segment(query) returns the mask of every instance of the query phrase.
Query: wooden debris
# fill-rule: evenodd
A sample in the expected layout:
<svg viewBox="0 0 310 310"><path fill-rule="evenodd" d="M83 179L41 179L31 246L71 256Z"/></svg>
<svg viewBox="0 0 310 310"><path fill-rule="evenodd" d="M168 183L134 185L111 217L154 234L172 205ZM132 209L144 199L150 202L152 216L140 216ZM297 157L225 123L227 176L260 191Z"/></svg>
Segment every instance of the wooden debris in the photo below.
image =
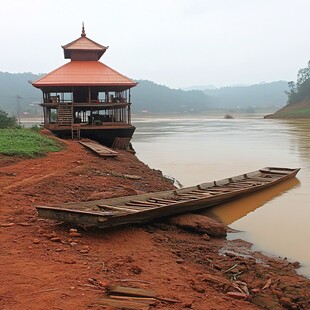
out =
<svg viewBox="0 0 310 310"><path fill-rule="evenodd" d="M124 177L128 179L137 180L143 179L141 178L143 177L136 175L134 175L124 174Z"/></svg>
<svg viewBox="0 0 310 310"><path fill-rule="evenodd" d="M97 206L100 208L116 211L120 211L130 213L135 213L139 211L137 210L130 209L123 207L117 207L113 206L105 205L98 204Z"/></svg>
<svg viewBox="0 0 310 310"><path fill-rule="evenodd" d="M45 289L37 291L35 292L38 293L49 292L59 290L59 288L52 288L48 289Z"/></svg>
<svg viewBox="0 0 310 310"><path fill-rule="evenodd" d="M150 305L154 304L157 300L165 302L174 303L180 303L181 301L174 299L162 297L157 295L153 290L149 290L138 288L129 287L121 286L107 286L106 289L112 301L116 299L120 301L125 302L126 304L120 306L127 309L126 306L127 308L127 302L136 302ZM139 308L133 308L136 309L141 309Z"/></svg>
<svg viewBox="0 0 310 310"><path fill-rule="evenodd" d="M156 303L157 299L153 298L143 297L136 297L126 296L114 295L110 295L111 298L121 300L131 301L138 302L150 305L154 305Z"/></svg>
<svg viewBox="0 0 310 310"><path fill-rule="evenodd" d="M238 292L227 292L227 295L235 299L246 300L248 297L248 295L244 293Z"/></svg>
<svg viewBox="0 0 310 310"><path fill-rule="evenodd" d="M120 295L140 297L147 297L154 298L156 297L156 293L154 291L137 288L128 287L122 286L109 286L108 285L107 290L109 294Z"/></svg>
<svg viewBox="0 0 310 310"><path fill-rule="evenodd" d="M247 285L247 283L241 281L237 281L233 283L232 282L232 286L241 293L243 293L247 295L249 295L249 291Z"/></svg>
<svg viewBox="0 0 310 310"><path fill-rule="evenodd" d="M15 225L15 223L0 223L0 227L11 227Z"/></svg>
<svg viewBox="0 0 310 310"><path fill-rule="evenodd" d="M220 277L208 274L205 274L203 277L202 281L212 282L212 283L224 285L230 285L231 283L225 278Z"/></svg>
<svg viewBox="0 0 310 310"><path fill-rule="evenodd" d="M149 305L139 302L127 300L121 300L110 298L101 298L99 301L98 305L102 305L116 307L114 308L121 309L140 310L147 310L149 309Z"/></svg>
<svg viewBox="0 0 310 310"><path fill-rule="evenodd" d="M262 290L269 288L272 282L272 281L271 277L270 279L268 279L266 283L263 287Z"/></svg>
<svg viewBox="0 0 310 310"><path fill-rule="evenodd" d="M234 265L225 271L224 273L226 273L233 270L234 268L238 266L238 264L236 264Z"/></svg>
<svg viewBox="0 0 310 310"><path fill-rule="evenodd" d="M124 282L135 282L147 284L154 284L153 282L145 281L146 280L132 279L122 279L119 281Z"/></svg>

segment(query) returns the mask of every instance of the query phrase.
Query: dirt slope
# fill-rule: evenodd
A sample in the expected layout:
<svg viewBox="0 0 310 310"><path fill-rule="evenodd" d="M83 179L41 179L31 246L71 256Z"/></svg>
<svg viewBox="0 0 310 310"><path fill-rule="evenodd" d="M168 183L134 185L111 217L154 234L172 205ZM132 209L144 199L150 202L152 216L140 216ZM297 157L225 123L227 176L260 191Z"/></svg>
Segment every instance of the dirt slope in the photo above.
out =
<svg viewBox="0 0 310 310"><path fill-rule="evenodd" d="M121 151L117 159L102 159L86 150L76 142L66 141L67 150L51 154L44 158L22 160L0 157L0 309L105 309L98 300L104 296L107 284L119 284L154 290L160 297L178 300L178 303L158 300L149 309L257 309L261 308L280 309L284 307L305 309L309 306L310 286L309 281L295 274L293 265L285 261L276 261L251 252L247 244L243 242L230 243L223 239L212 239L208 236L185 231L167 222L160 221L144 226L132 226L103 231L93 230L87 231L77 228L81 237L70 237L70 229L75 227L37 218L35 205L47 205L66 202L105 198L174 188L171 182L163 178L161 172L151 169L137 159L134 155ZM227 292L239 292L231 283L238 280L245 283L250 291L246 301L230 297ZM124 173L143 177L139 180L133 180L123 177ZM265 264L257 263L264 260Z"/></svg>

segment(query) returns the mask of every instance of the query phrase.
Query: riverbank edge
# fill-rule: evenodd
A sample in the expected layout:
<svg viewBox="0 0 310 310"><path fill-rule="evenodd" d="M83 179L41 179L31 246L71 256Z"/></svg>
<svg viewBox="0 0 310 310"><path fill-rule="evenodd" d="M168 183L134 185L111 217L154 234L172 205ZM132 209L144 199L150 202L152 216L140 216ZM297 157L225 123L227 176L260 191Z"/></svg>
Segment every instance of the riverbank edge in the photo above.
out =
<svg viewBox="0 0 310 310"><path fill-rule="evenodd" d="M295 287L292 283L308 283L305 289L309 289L308 280L296 274L295 269L298 264L272 258L250 250L250 245L243 241L230 241L211 237L207 234L200 231L181 229L167 221L158 221L141 227L137 226L131 226L111 231L115 239L121 238L125 234L128 238L132 234L153 243L152 249L157 251L157 247L163 251L163 257L173 270L180 271L179 267L190 272L192 279L187 276L175 275L182 283L190 288L191 296L186 296L177 289L173 297L181 300L186 307L194 309L205 309L195 305L204 304L212 305L211 300L207 301L205 293L210 291L233 309L241 306L248 309L255 309L256 305L261 306L265 303L282 306L286 303L289 307L303 305L305 300L297 297L296 290L301 290L305 297L310 296L301 289L304 287ZM66 232L67 228L51 221L40 221L36 216L33 205L45 199L36 189L37 183L30 183L23 187L23 182L20 187L26 196L35 197L34 201L14 202L14 197L21 199L10 190L7 197L16 207L12 210L7 210L1 217L2 230L13 228L20 222L25 225L18 225L19 234L29 233L33 244L43 244L48 243L49 248L58 243L50 240L57 237L62 244L70 243ZM123 161L130 160L131 174L140 175L142 167L148 175L144 174L143 183L131 180L126 180L127 189L131 194L156 190L173 188L172 183L164 178L161 172L150 168L144 164L135 156L124 151L120 153ZM88 170L76 169L82 165L86 167L90 160L101 165L102 159L94 157L75 142L66 141L67 149L61 152L46 157L32 161L35 165L47 163L52 167L55 159L66 158L66 152L77 165L67 171L76 173L80 176ZM253 278L253 274L249 272L252 277L251 286L249 280L243 279L251 291L247 295L244 291L241 295L235 294L227 295L232 289L228 283L227 275L232 276L231 271L241 273L255 268L259 269L260 275L259 279ZM82 232L85 247L92 248L92 252L99 252L97 231ZM13 162L0 166L3 177L9 177L10 170L18 171L18 167L29 167L29 161L22 159L15 166ZM149 278L153 273L154 265L146 262L140 267L146 275L145 281L155 279ZM288 290L289 285L278 288L280 282L275 278L285 271L284 277L289 284L291 280L292 289ZM74 197L54 196L55 200L59 202L72 201ZM105 161L105 169L113 171L116 162ZM105 193L106 198L114 194L111 188L116 184L112 182ZM128 172L126 167L119 161L117 167L124 174ZM108 281L119 282L119 277L111 273ZM204 250L203 255L209 258L202 263L199 259L202 247ZM158 290L164 293L166 285L157 283ZM63 186L70 177L64 174L61 181ZM10 247L15 239L7 238L6 245ZM100 194L96 193L90 199L101 199ZM170 280L170 285L177 288L177 281ZM133 261L139 261L139 253L135 253ZM161 303L153 309L164 309ZM77 159L72 157L79 152L81 156ZM168 309L180 309L171 304ZM26 202L26 208L17 209ZM108 179L115 176L103 175ZM238 265L233 268L228 272L226 271L234 265ZM52 238L43 235L54 234ZM119 263L119 259L114 259L114 263ZM265 263L269 264L269 268L264 267ZM144 187L144 182L148 183L148 187ZM200 244L200 249L196 249L197 244ZM48 176L41 181L49 180ZM148 260L152 257L145 254ZM240 298L247 301L234 300ZM7 194L2 192L2 198ZM237 287L233 292L238 292ZM122 194L118 190L117 195ZM4 226L10 223L14 225ZM67 260L71 259L69 254ZM84 253L74 253L79 255ZM4 306L9 305L4 302ZM89 251L85 248L88 255ZM276 297L277 301L272 300Z"/></svg>

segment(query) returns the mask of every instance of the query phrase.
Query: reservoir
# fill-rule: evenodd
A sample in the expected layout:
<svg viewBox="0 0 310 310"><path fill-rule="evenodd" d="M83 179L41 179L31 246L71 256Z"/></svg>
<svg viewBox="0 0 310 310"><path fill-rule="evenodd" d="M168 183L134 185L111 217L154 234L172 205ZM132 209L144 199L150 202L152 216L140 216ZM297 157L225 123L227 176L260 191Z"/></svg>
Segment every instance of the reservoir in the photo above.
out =
<svg viewBox="0 0 310 310"><path fill-rule="evenodd" d="M302 267L296 271L310 278L310 224L310 122L306 120L279 120L263 119L262 115L253 114L236 116L232 119L226 119L222 116L171 116L135 117L132 122L137 128L133 138L133 145L139 159L147 164L152 168L161 170L163 174L174 178L184 186L188 186L220 179L252 171L269 166L296 168L302 168L296 178L285 182L267 190L208 210L225 224L241 232L227 235L229 239L240 238L253 243L254 249L262 251L270 255L278 256L293 261L299 261Z"/></svg>

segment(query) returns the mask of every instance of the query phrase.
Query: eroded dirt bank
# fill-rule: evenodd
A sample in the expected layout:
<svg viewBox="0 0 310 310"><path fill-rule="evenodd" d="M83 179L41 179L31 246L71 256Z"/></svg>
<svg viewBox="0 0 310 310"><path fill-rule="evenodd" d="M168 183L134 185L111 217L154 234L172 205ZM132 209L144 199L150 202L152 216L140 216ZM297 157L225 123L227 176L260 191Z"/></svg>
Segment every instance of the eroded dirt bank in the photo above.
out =
<svg viewBox="0 0 310 310"><path fill-rule="evenodd" d="M148 307L154 309L309 309L310 281L293 272L296 265L283 260L276 260L250 251L247 243L240 241L228 242L223 238L210 237L203 228L198 232L180 227L175 221L166 220L146 225L126 227L104 231L83 229L40 219L36 217L35 205L47 205L73 201L107 198L144 192L163 190L173 188L171 182L165 179L159 171L153 170L142 163L133 155L122 151L117 159L104 159L97 157L75 142L66 140L67 150L58 153L50 154L44 158L25 160L12 160L12 158L0 157L0 309L104 309L101 299L104 295L108 284L118 284L152 290L160 297L171 301L157 300ZM124 174L139 175L142 179L136 180L125 178ZM76 228L82 236L72 236L71 228Z"/></svg>

